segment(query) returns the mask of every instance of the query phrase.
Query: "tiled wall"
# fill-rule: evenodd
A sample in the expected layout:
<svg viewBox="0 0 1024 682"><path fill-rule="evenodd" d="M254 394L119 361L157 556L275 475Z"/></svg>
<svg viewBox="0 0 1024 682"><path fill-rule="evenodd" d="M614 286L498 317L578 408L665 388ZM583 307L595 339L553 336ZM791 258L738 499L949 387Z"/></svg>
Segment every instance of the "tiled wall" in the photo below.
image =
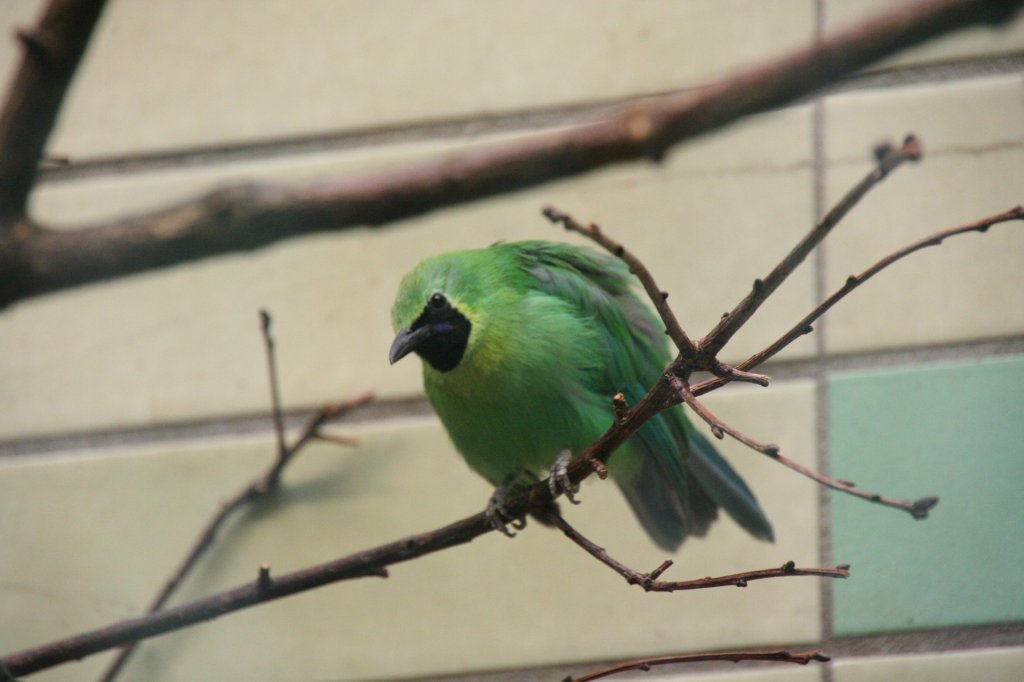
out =
<svg viewBox="0 0 1024 682"><path fill-rule="evenodd" d="M379 228L322 235L22 302L0 314L0 655L140 613L216 505L254 475L274 453L257 310L273 312L283 396L292 416L370 388L381 400L337 430L360 437L358 449L316 444L287 470L281 495L233 519L175 603L251 580L262 561L282 573L445 523L480 510L491 490L462 464L421 398L415 361L388 367L389 308L400 275L422 257L442 250L524 238L568 239L539 216L547 203L600 223L644 258L666 289L685 328L698 337L870 166L869 148L914 130L924 140L925 162L901 169L869 197L724 352L733 361L765 346L843 280L907 241L1024 203L1024 18L999 32L976 28L908 52L824 97L752 119L674 151L663 166L632 164ZM783 564L853 564L849 581L776 580L738 589L649 595L631 588L554 532L533 525L512 542L497 535L392 569L392 576L329 587L149 641L129 664L123 680L347 680L483 674L489 679L555 679L605 662L651 654L763 646L824 647L837 661L806 668L687 668L679 677L721 681L1024 680L1024 495L1024 226L1009 223L920 253L862 288L765 370L776 378L769 389L731 388L708 397L708 404L750 436L780 444L793 459L897 498L942 497L928 521L818 490L812 483L730 441L720 447L756 490L777 530L774 546L753 541L728 520L683 548L669 578L699 577ZM116 0L107 8L49 148L74 160L71 168L47 172L31 201L35 216L69 228L179 200L215 185L244 179L296 183L391 167L564 123L601 101L696 85L889 5L881 0L735 0L551 2L162 1ZM568 518L614 554L640 569L666 558L643 537L617 490L592 482ZM110 659L106 653L32 677L41 680L94 679ZM40 0L6 0L0 7L4 35L35 17ZM0 76L7 78L16 58L15 44L0 42Z"/></svg>

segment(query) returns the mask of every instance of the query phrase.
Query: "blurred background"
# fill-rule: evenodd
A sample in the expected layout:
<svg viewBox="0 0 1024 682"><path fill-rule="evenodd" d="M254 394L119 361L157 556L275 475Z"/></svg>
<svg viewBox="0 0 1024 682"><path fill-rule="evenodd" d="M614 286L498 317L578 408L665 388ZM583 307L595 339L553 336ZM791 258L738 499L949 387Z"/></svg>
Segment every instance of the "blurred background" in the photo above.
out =
<svg viewBox="0 0 1024 682"><path fill-rule="evenodd" d="M323 234L23 301L0 312L0 638L7 653L142 613L213 510L275 456L258 310L273 314L282 395L291 426L317 407L372 388L379 399L332 429L361 439L354 449L318 442L288 467L279 494L233 517L173 604L252 580L261 562L283 573L447 523L482 509L492 490L459 459L421 395L418 362L388 366L390 305L401 276L425 255L502 240L574 239L539 215L550 204L603 227L648 263L690 336L700 337L872 166L871 147L913 131L923 141L924 162L903 167L873 192L724 350L723 361L739 361L770 343L850 276L907 242L1024 203L1024 17L999 30L971 29L906 52L813 98L675 148L661 164L633 163L380 227ZM720 447L755 490L776 528L776 544L758 543L725 518L705 538L686 542L665 579L686 579L781 565L853 565L850 580L787 579L754 583L747 588L649 595L630 587L554 531L533 524L512 541L493 533L473 543L392 568L391 577L338 584L145 642L122 673L123 680L557 679L613 661L659 654L758 647L825 648L835 662L805 668L707 665L647 673L641 678L748 681L1024 679L1024 503L1024 230L1012 222L917 254L862 287L768 366L771 387L731 386L708 397L707 404L737 428L807 465L895 498L941 497L928 521L821 490L812 482L731 441ZM295 185L393 168L577 123L626 98L700 86L891 6L882 0L400 1L113 0L105 11L60 116L48 153L71 161L44 171L30 204L34 217L69 230L168 205L225 184L252 181ZM593 480L567 518L626 564L648 571L667 558L645 538L616 489ZM31 677L45 681L95 679L110 659L105 653ZM44 1L4 0L0 12L4 35L34 22ZM0 41L0 77L6 83L18 61L18 43Z"/></svg>

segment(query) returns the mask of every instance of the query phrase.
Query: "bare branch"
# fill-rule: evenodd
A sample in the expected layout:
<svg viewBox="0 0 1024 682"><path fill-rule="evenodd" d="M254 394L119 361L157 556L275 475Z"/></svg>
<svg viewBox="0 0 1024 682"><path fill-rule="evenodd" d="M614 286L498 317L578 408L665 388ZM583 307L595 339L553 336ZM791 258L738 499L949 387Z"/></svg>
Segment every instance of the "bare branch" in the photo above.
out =
<svg viewBox="0 0 1024 682"><path fill-rule="evenodd" d="M273 338L271 334L271 316L266 310L260 310L261 329L265 350L271 395L272 414L277 443L277 457L267 469L221 505L201 532L186 555L149 606L146 612L151 614L160 611L212 543L220 528L231 513L248 503L272 493L276 488L285 467L311 438L326 439L319 431L324 423L372 400L372 394L364 393L341 403L322 407L306 424L295 443L290 447L286 445L282 408L280 399ZM112 661L99 682L113 682L138 646L138 639L127 644ZM261 568L258 584L261 593L268 593L269 583L269 565L265 571ZM340 439L336 442L354 446L354 439Z"/></svg>
<svg viewBox="0 0 1024 682"><path fill-rule="evenodd" d="M1013 16L1024 0L928 0L907 5L799 50L748 69L706 88L637 100L620 107L603 120L381 174L372 174L295 189L261 185L244 185L219 190L162 211L80 230L50 230L27 223L4 250L8 255L0 264L0 307L33 295L202 258L258 247L301 234L386 223L448 206L536 185L615 163L644 158L659 160L672 145L723 126L740 117L788 103L894 53L941 34L980 23L997 24Z"/></svg>
<svg viewBox="0 0 1024 682"><path fill-rule="evenodd" d="M630 272L638 278L656 309L666 327L666 331L685 360L692 363L696 360L697 348L679 324L667 301L669 294L658 286L648 268L633 254L625 249L623 245L604 234L595 223L585 226L577 222L572 216L548 205L541 213L552 222L559 223L567 230L580 234L594 241L626 263Z"/></svg>
<svg viewBox="0 0 1024 682"><path fill-rule="evenodd" d="M649 270L642 261L619 242L609 237L594 223L584 225L575 220L571 215L550 206L542 209L542 214L553 222L562 224L565 229L587 237L626 263L631 273L640 281L666 328L666 333L670 336L679 352L679 364L685 367L685 371L704 370L731 381L745 381L767 386L769 382L768 376L741 371L724 364L714 357L702 352L692 341L680 325L667 301L670 294L658 286Z"/></svg>
<svg viewBox="0 0 1024 682"><path fill-rule="evenodd" d="M746 587L749 582L763 579L798 576L809 576L839 578L846 578L850 576L849 565L844 565L834 568L799 568L791 561L778 568L756 570L723 576L683 581L663 581L658 578L674 563L668 559L652 572L643 573L627 566L610 555L604 548L597 545L573 527L560 515L552 514L545 518L561 530L567 537L599 561L607 566L624 578L629 585L637 585L648 592L670 592L730 586L739 587Z"/></svg>
<svg viewBox="0 0 1024 682"><path fill-rule="evenodd" d="M597 671L579 676L566 677L562 682L587 682L634 670L647 671L656 666L675 664L714 661L738 662L743 661L766 661L790 663L801 665L806 665L811 662L825 662L832 660L819 650L799 653L793 653L783 650L768 651L724 652L672 655L646 658L619 664Z"/></svg>
<svg viewBox="0 0 1024 682"><path fill-rule="evenodd" d="M849 481L837 480L812 470L783 455L779 446L774 444L763 444L749 437L726 423L710 412L707 407L697 400L690 388L680 378L672 377L671 381L685 403L699 415L711 428L714 435L719 439L727 434L752 449L765 455L791 469L827 487L882 505L906 511L916 519L926 519L930 510L939 502L938 497L926 497L913 502L902 500L897 500L861 490Z"/></svg>
<svg viewBox="0 0 1024 682"><path fill-rule="evenodd" d="M283 411L281 402L274 342L271 332L272 318L268 311L260 310L260 316L262 337L264 341L265 354L267 365L271 402L272 414L277 445L278 458L283 459L287 457Z"/></svg>
<svg viewBox="0 0 1024 682"><path fill-rule="evenodd" d="M16 35L24 50L0 113L0 231L8 231L24 214L28 196L35 182L38 165L67 90L105 4L105 0L51 0L34 28L17 30Z"/></svg>
<svg viewBox="0 0 1024 682"><path fill-rule="evenodd" d="M789 253L765 278L755 280L750 293L729 313L723 317L711 332L700 341L700 349L711 356L717 355L730 339L809 254L868 192L906 160L919 160L921 155L920 145L914 135L908 135L899 150L887 144L876 148L877 166L835 206Z"/></svg>
<svg viewBox="0 0 1024 682"><path fill-rule="evenodd" d="M274 578L269 581L258 578L247 584L180 606L163 610L6 656L0 662L11 675L25 675L112 648L216 618L225 614L335 582L372 576L387 577L387 566L468 542L493 529L482 512L434 531L412 536L340 559ZM546 482L536 486L539 495L546 492Z"/></svg>
<svg viewBox="0 0 1024 682"><path fill-rule="evenodd" d="M883 258L859 274L850 276L840 288L798 322L781 337L765 349L757 353L738 365L738 368L747 370L758 366L774 356L799 337L813 331L812 324L831 308L855 289L886 268L914 253L928 247L941 245L947 238L972 232L985 233L991 226L1015 220L1024 220L1024 207L1016 206L1006 211L959 226L937 232L927 237L907 245ZM695 396L700 396L725 384L721 378L715 378L693 386L692 391Z"/></svg>

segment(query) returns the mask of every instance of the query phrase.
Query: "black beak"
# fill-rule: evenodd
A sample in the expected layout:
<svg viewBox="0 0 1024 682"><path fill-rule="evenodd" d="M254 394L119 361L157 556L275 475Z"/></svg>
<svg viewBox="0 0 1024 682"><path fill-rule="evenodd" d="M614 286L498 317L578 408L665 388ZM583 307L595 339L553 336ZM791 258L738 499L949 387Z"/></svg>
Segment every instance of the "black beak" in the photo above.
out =
<svg viewBox="0 0 1024 682"><path fill-rule="evenodd" d="M402 330L396 336L389 352L389 361L392 365L410 353L416 350L431 334L430 325L425 325L412 329Z"/></svg>

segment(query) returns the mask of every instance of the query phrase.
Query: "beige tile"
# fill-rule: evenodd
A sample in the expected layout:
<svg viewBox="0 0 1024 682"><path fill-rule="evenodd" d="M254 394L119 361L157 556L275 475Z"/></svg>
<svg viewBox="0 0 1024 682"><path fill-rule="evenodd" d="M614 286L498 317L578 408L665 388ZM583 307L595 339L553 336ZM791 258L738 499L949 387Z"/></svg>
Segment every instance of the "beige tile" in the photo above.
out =
<svg viewBox="0 0 1024 682"><path fill-rule="evenodd" d="M246 611L146 643L133 663L128 679L167 680L196 679L373 679L626 657L681 651L813 641L820 636L817 580L791 579L752 583L748 588L656 595L631 588L554 532L534 524L512 541L492 533L468 545L393 567L390 578L353 581ZM250 478L270 458L270 441L256 439L11 460L0 463L0 531L5 543L0 575L6 598L0 602L0 639L11 651L137 613L218 502ZM318 444L302 454L285 474L283 496L237 518L222 532L201 568L187 582L178 603L253 579L262 561L279 574L442 524L480 510L491 490L459 461L435 421L421 420L361 428L362 446L349 451ZM778 565L791 558L802 566L817 562L816 491L812 484L757 455L739 451L730 443L723 448L756 490L777 528L778 544L768 545L749 539L729 521L720 522L706 539L688 542L668 576L679 579ZM754 436L778 440L797 460L812 462L814 437L812 385L799 382L764 391L744 389L713 397L708 404ZM624 561L651 568L666 558L645 540L614 486L594 481L583 489L583 505L571 509L572 521ZM101 663L91 658L38 677L45 682L94 677Z"/></svg>
<svg viewBox="0 0 1024 682"><path fill-rule="evenodd" d="M920 165L901 168L857 207L826 245L829 290L837 289L849 274L860 272L891 251L933 233L1009 209L1024 200L1019 180L1024 164L1024 92L1020 77L1003 77L944 85L915 87L831 97L827 102L828 194L833 202L870 167L861 149L876 140L913 131L922 138L926 157ZM856 352L871 349L952 342L1020 334L1024 329L1024 308L1019 304L1024 282L1019 256L1024 252L1024 226L1019 221L995 227L986 234L962 236L915 255L877 276L829 315L827 339L830 352Z"/></svg>
<svg viewBox="0 0 1024 682"><path fill-rule="evenodd" d="M902 53L880 63L878 67L890 67L998 55L1018 52L1024 49L1024 14L1019 13L1014 20L997 28L977 26L948 35ZM884 0L825 0L824 14L826 30L831 31L851 26L891 7L895 4Z"/></svg>
<svg viewBox="0 0 1024 682"><path fill-rule="evenodd" d="M820 664L811 664L806 667L797 667L791 664L781 664L769 667L760 666L755 670L741 672L693 673L700 670L700 664L693 666L677 666L673 668L665 668L665 670L678 670L676 674L670 673L661 674L655 673L660 668L654 668L639 679L651 682L818 682L821 678Z"/></svg>
<svg viewBox="0 0 1024 682"><path fill-rule="evenodd" d="M553 4L542 1L475 3L464 0L360 2L306 1L299 10L284 0L261 3L257 10L242 0L209 3L198 0L158 3L122 0L110 4L75 86L51 149L75 157L118 154L254 140L561 105L674 89L712 80L727 70L811 39L812 6L803 0L778 0L769 6L755 0L632 3L627 0L576 1Z"/></svg>
<svg viewBox="0 0 1024 682"><path fill-rule="evenodd" d="M21 53L19 42L13 39L13 32L19 29L31 26L36 19L44 4L38 0L7 0L0 5L0 26L4 33L3 38L0 42L0 88L0 92L6 93L15 69L19 62Z"/></svg>
<svg viewBox="0 0 1024 682"><path fill-rule="evenodd" d="M1003 649L988 649L909 656L876 657L856 658L836 661L834 665L834 678L836 682L886 682L890 680L900 680L904 682L958 682L971 679L982 679L988 682L1017 682L1024 677L1024 647L1010 647Z"/></svg>
<svg viewBox="0 0 1024 682"><path fill-rule="evenodd" d="M265 411L268 398L256 312L263 306L274 313L283 396L287 406L318 404L372 387L387 397L419 392L419 372L414 361L389 368L385 358L391 339L389 311L399 278L422 257L452 248L481 247L499 240L530 238L565 239L569 236L540 217L539 208L550 203L601 224L648 260L687 329L699 337L744 295L754 277L763 276L806 228L811 211L809 156L809 110L804 108L763 116L675 153L663 167L637 163L489 201L432 214L391 228L306 237L255 252L220 258L25 302L0 315L0 417L0 437L159 423ZM441 146L426 144L355 154L317 154L274 161L45 184L34 198L35 213L45 220L65 224L102 220L185 198L216 184L244 179L295 182L391 167L439 153ZM744 357L777 337L811 305L813 274L806 265L725 352L730 359ZM811 339L802 339L792 353L810 354Z"/></svg>

